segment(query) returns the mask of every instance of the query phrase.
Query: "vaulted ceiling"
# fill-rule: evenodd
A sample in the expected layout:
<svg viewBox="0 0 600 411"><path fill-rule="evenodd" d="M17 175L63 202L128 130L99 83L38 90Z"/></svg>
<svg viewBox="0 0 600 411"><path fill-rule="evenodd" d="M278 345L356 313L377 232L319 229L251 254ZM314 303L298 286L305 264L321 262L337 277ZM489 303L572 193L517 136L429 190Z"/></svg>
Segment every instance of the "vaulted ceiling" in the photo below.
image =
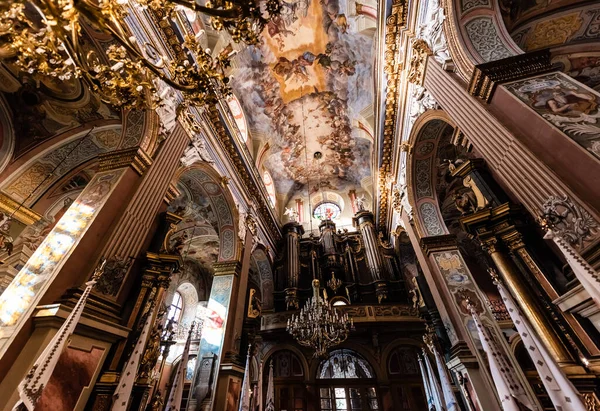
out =
<svg viewBox="0 0 600 411"><path fill-rule="evenodd" d="M282 15L272 20L264 31L262 45L245 49L236 59L232 82L234 92L240 101L246 114L259 161L259 166L268 170L273 177L278 197L284 200L283 205L295 194L306 195L308 186L313 193L321 188L330 191L341 191L360 186L371 175L372 125L372 74L373 44L371 31L361 32L354 3L335 0L300 0L284 3ZM322 160L314 160L314 152L322 152Z"/></svg>

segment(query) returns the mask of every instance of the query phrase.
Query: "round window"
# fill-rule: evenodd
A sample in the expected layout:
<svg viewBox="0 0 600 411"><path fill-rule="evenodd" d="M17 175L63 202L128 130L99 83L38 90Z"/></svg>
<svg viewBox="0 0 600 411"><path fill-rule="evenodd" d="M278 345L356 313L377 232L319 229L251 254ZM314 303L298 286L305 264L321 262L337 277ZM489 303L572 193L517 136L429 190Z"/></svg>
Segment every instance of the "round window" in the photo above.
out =
<svg viewBox="0 0 600 411"><path fill-rule="evenodd" d="M337 204L330 202L323 202L317 206L314 210L313 214L314 218L322 220L331 220L335 219L339 217L341 213L341 209Z"/></svg>

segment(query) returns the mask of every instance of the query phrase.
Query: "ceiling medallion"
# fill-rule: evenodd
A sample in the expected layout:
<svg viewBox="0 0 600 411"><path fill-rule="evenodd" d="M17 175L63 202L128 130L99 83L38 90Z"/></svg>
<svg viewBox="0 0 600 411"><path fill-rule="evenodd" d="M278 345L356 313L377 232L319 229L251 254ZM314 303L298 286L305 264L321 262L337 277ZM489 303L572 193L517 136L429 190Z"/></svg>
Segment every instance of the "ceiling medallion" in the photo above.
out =
<svg viewBox="0 0 600 411"><path fill-rule="evenodd" d="M327 300L320 297L319 290L319 281L315 278L312 283L313 287L313 295L299 312L288 319L286 330L295 338L300 345L312 348L315 350L313 357L324 357L328 349L341 343L347 339L349 332L353 327L353 320L348 318L346 313L341 314L338 310L331 306Z"/></svg>
<svg viewBox="0 0 600 411"><path fill-rule="evenodd" d="M270 19L281 11L279 0L267 0L261 4L252 2L218 0L203 6L192 0L18 0L0 3L0 58L38 80L49 78L64 80L81 77L106 103L127 109L153 107L161 98L156 88L158 78L183 94L185 105L201 105L215 101L219 92L228 94L227 77L223 74L232 54L225 52L215 57L201 47L194 36L187 35L184 39L183 47L186 52L172 60L162 55L150 44L139 45L125 21L127 14L126 8L134 6L153 9L161 8L166 11L168 16L174 16L180 6L210 16L213 28L227 31L235 41L256 44L263 29ZM102 54L84 45L90 42L82 36L84 24L110 36L115 41Z"/></svg>

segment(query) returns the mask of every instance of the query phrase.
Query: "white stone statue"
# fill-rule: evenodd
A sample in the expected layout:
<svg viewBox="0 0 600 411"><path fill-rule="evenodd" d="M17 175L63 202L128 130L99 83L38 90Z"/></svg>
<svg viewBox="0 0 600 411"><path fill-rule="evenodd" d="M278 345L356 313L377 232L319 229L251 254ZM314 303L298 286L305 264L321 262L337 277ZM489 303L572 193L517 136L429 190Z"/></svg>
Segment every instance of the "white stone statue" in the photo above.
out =
<svg viewBox="0 0 600 411"><path fill-rule="evenodd" d="M419 28L418 37L426 41L433 53L435 59L443 65L444 69L452 69L452 59L449 52L447 42L443 30L443 23L445 19L444 11L438 0L430 0L428 5L426 23Z"/></svg>
<svg viewBox="0 0 600 411"><path fill-rule="evenodd" d="M357 197L355 201L357 212L366 210L365 207L366 200L364 194L360 197Z"/></svg>
<svg viewBox="0 0 600 411"><path fill-rule="evenodd" d="M161 100L158 107L155 109L160 119L161 125L160 133L166 138L168 137L175 127L177 122L177 114L179 103L174 89L161 81L157 83L157 89Z"/></svg>
<svg viewBox="0 0 600 411"><path fill-rule="evenodd" d="M185 166L189 166L196 162L205 162L210 164L214 163L210 156L206 148L205 143L202 138L198 135L194 135L191 140L190 145L186 148L182 157L180 161Z"/></svg>
<svg viewBox="0 0 600 411"><path fill-rule="evenodd" d="M414 84L412 90L410 112L410 121L412 125L416 119L427 110L434 110L439 108L438 104L431 94L422 86Z"/></svg>
<svg viewBox="0 0 600 411"><path fill-rule="evenodd" d="M285 207L285 210L284 215L288 216L290 222L297 222L298 212L292 208L289 208Z"/></svg>

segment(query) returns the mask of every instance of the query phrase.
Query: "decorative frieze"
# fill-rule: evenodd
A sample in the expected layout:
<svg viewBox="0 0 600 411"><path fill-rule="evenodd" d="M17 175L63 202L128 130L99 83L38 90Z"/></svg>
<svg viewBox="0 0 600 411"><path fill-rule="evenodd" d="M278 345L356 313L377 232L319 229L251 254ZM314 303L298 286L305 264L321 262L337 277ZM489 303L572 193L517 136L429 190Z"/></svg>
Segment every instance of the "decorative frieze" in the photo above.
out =
<svg viewBox="0 0 600 411"><path fill-rule="evenodd" d="M26 225L30 225L35 223L39 221L42 217L41 215L34 211L20 204L7 194L0 192L0 211L6 215L12 216L12 218L17 220Z"/></svg>

